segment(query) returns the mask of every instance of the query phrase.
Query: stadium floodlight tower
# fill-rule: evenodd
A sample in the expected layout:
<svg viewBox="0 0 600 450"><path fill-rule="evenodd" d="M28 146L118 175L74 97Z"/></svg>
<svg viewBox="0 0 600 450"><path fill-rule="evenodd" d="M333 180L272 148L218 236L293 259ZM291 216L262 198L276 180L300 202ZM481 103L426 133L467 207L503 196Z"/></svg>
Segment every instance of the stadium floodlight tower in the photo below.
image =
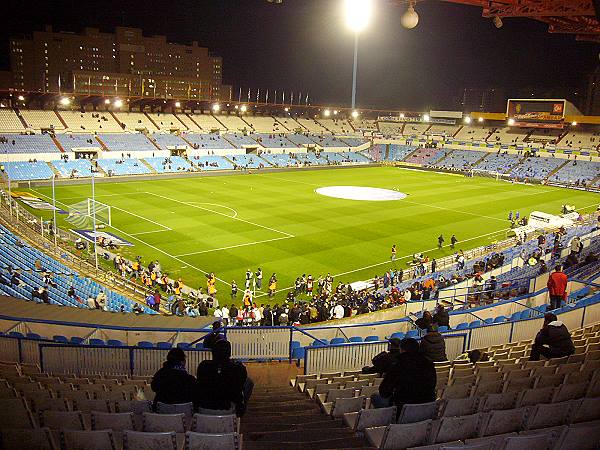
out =
<svg viewBox="0 0 600 450"><path fill-rule="evenodd" d="M358 42L359 34L367 28L372 14L372 8L373 4L372 0L345 0L345 7L346 23L349 29L354 32L354 56L353 67L352 102L351 106L354 111L356 104L357 65L358 51Z"/></svg>

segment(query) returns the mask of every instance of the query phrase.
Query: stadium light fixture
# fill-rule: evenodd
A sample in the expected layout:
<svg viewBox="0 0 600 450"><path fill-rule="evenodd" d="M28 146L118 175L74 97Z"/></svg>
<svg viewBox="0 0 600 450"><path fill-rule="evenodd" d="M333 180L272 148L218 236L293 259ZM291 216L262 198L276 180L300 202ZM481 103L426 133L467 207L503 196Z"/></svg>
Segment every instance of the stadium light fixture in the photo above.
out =
<svg viewBox="0 0 600 450"><path fill-rule="evenodd" d="M216 103L212 105L212 108L213 112L217 112L221 109L219 104L217 103Z"/></svg>
<svg viewBox="0 0 600 450"><path fill-rule="evenodd" d="M359 112L355 110L353 110L351 114L351 117L355 119L359 116Z"/></svg>
<svg viewBox="0 0 600 450"><path fill-rule="evenodd" d="M329 109L325 109L323 113L325 117L329 117L331 115L331 111Z"/></svg>
<svg viewBox="0 0 600 450"><path fill-rule="evenodd" d="M424 114L426 115L423 115L423 121L425 122L429 122L430 120L430 116L428 114Z"/></svg>
<svg viewBox="0 0 600 450"><path fill-rule="evenodd" d="M25 99L23 95L19 95L18 98L19 101L24 101Z"/></svg>
<svg viewBox="0 0 600 450"><path fill-rule="evenodd" d="M514 126L515 124L515 120L513 118L509 118L507 124L508 122L508 126Z"/></svg>
<svg viewBox="0 0 600 450"><path fill-rule="evenodd" d="M574 121L570 124L573 126L577 126L577 122L575 121Z"/></svg>
<svg viewBox="0 0 600 450"><path fill-rule="evenodd" d="M285 107L284 110L285 112L289 112L289 108L287 107Z"/></svg>
<svg viewBox="0 0 600 450"><path fill-rule="evenodd" d="M239 105L235 105L234 107L237 111L239 109Z"/></svg>
<svg viewBox="0 0 600 450"><path fill-rule="evenodd" d="M405 114L404 113L400 113L399 117L401 118L405 118Z"/></svg>
<svg viewBox="0 0 600 450"><path fill-rule="evenodd" d="M245 112L247 111L247 107L246 105L242 105L240 108L241 112Z"/></svg>
<svg viewBox="0 0 600 450"><path fill-rule="evenodd" d="M121 108L123 105L123 101L119 99L115 99L113 103L114 107L119 108Z"/></svg>
<svg viewBox="0 0 600 450"><path fill-rule="evenodd" d="M105 99L104 102L107 106L108 105L110 104L110 99Z"/></svg>
<svg viewBox="0 0 600 450"><path fill-rule="evenodd" d="M473 121L472 120L470 116L465 116L464 118L464 122L465 124L469 124Z"/></svg>
<svg viewBox="0 0 600 450"><path fill-rule="evenodd" d="M483 123L484 122L484 118L483 117L479 117L478 120L479 123Z"/></svg>
<svg viewBox="0 0 600 450"><path fill-rule="evenodd" d="M409 29L413 29L418 25L419 21L419 16L415 9L415 0L409 2L408 8L401 18L401 23L405 28Z"/></svg>
<svg viewBox="0 0 600 450"><path fill-rule="evenodd" d="M353 71L352 94L351 108L354 109L356 105L357 62L358 54L358 38L360 33L366 29L371 19L373 7L373 0L344 0L346 23L349 29L354 32L354 50Z"/></svg>
<svg viewBox="0 0 600 450"><path fill-rule="evenodd" d="M333 112L334 115L337 115L338 113L337 109L336 111L335 109Z"/></svg>
<svg viewBox="0 0 600 450"><path fill-rule="evenodd" d="M60 104L64 106L66 106L70 105L71 101L68 97L62 97L60 100Z"/></svg>
<svg viewBox="0 0 600 450"><path fill-rule="evenodd" d="M181 103L178 101L175 102L175 107L178 108L182 107L181 106Z"/></svg>

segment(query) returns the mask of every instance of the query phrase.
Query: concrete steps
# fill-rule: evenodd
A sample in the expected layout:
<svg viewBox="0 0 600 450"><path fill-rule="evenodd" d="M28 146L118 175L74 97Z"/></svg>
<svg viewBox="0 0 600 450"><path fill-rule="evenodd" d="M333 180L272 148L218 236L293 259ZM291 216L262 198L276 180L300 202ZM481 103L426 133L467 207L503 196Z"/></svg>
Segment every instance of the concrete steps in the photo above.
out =
<svg viewBox="0 0 600 450"><path fill-rule="evenodd" d="M283 387L257 387L255 389L247 411L241 422L241 431L243 435L243 446L245 450L274 449L299 450L314 449L343 449L370 448L366 439L357 436L338 419L334 420L322 413L316 402L294 388L289 386Z"/></svg>

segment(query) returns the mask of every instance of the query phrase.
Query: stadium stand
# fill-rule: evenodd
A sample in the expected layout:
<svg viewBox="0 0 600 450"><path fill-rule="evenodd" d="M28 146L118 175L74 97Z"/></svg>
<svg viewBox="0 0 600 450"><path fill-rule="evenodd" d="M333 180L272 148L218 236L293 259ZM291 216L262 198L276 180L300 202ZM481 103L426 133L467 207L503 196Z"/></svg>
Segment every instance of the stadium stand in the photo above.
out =
<svg viewBox="0 0 600 450"><path fill-rule="evenodd" d="M80 308L88 308L88 297L96 298L99 292L103 291L107 298L105 310L110 311L120 311L123 305L125 312L131 312L134 305L133 301L117 293L110 290L94 281L79 275L71 269L42 252L21 242L12 232L0 225L0 261L1 273L10 280L11 272L18 271L21 282L18 284L0 285L0 290L2 294L31 301L42 301L38 299L32 299L32 291L43 286L47 287L49 303ZM44 284L43 277L44 272L51 273L53 285ZM79 300L68 296L67 292L72 285ZM145 306L141 305L145 313L153 314L156 313ZM42 266L41 270L36 268L36 260Z"/></svg>
<svg viewBox="0 0 600 450"><path fill-rule="evenodd" d="M170 148L175 148L188 147L188 144L176 134L158 133L153 134L148 137L163 150L167 150Z"/></svg>
<svg viewBox="0 0 600 450"><path fill-rule="evenodd" d="M314 119L297 117L294 119L299 123L300 127L312 133L320 133L327 132L326 128L323 127L318 121Z"/></svg>
<svg viewBox="0 0 600 450"><path fill-rule="evenodd" d="M405 123L391 122L386 122L380 121L382 122L378 122L380 132L386 136L400 136L404 127Z"/></svg>
<svg viewBox="0 0 600 450"><path fill-rule="evenodd" d="M256 155L237 154L226 157L233 162L235 168L249 168L256 169L266 165L266 161L265 161L260 157Z"/></svg>
<svg viewBox="0 0 600 450"><path fill-rule="evenodd" d="M460 125L433 124L427 131L426 135L433 136L440 136L445 137L449 139L453 137L459 129Z"/></svg>
<svg viewBox="0 0 600 450"><path fill-rule="evenodd" d="M303 164L314 165L324 165L328 164L328 162L323 155L324 152L318 156L313 152L309 151L304 153L297 153L293 155L297 160Z"/></svg>
<svg viewBox="0 0 600 450"><path fill-rule="evenodd" d="M13 109L0 108L0 130L3 132L13 133L17 133L25 131L25 129L22 123L19 118Z"/></svg>
<svg viewBox="0 0 600 450"><path fill-rule="evenodd" d="M147 117L161 130L165 131L180 130L185 130L186 126L173 114L165 113L146 113Z"/></svg>
<svg viewBox="0 0 600 450"><path fill-rule="evenodd" d="M211 132L215 130L227 131L227 127L225 126L218 120L213 116L209 114L191 114L186 116L189 120L194 122L201 128L203 132ZM183 119L182 115L179 116ZM194 128L189 128L192 130Z"/></svg>
<svg viewBox="0 0 600 450"><path fill-rule="evenodd" d="M496 128L487 140L488 142L505 143L514 143L523 142L527 135L527 131L528 130L514 127L505 127L503 128Z"/></svg>
<svg viewBox="0 0 600 450"><path fill-rule="evenodd" d="M192 165L196 166L201 170L232 170L234 167L232 163L224 157L220 156L195 156L191 161Z"/></svg>
<svg viewBox="0 0 600 450"><path fill-rule="evenodd" d="M476 125L470 126L463 126L455 135L454 139L459 141L476 142L482 142L486 140L490 134L491 134L492 130L485 127L480 126Z"/></svg>
<svg viewBox="0 0 600 450"><path fill-rule="evenodd" d="M27 180L50 179L53 177L53 173L47 163L43 162L7 162L3 164L5 172L9 179L13 181Z"/></svg>
<svg viewBox="0 0 600 450"><path fill-rule="evenodd" d="M521 161L522 157L516 154L510 154L506 152L501 152L500 151L493 153L488 153L486 157L475 166L474 169L492 172L503 173L507 173Z"/></svg>
<svg viewBox="0 0 600 450"><path fill-rule="evenodd" d="M532 129L526 140L528 142L551 143L556 144L561 136L564 134L563 130L549 129Z"/></svg>
<svg viewBox="0 0 600 450"><path fill-rule="evenodd" d="M156 151L157 149L144 134L138 133L107 134L103 133L98 135L98 136L110 151L121 153L126 153L140 151Z"/></svg>
<svg viewBox="0 0 600 450"><path fill-rule="evenodd" d="M414 152L409 155L404 161L408 163L425 165L428 164L433 164L441 158L445 156L446 152L442 150L431 149L425 148L419 148Z"/></svg>
<svg viewBox="0 0 600 450"><path fill-rule="evenodd" d="M138 131L147 130L151 132L157 130L157 128L154 124L144 113L140 112L114 112L114 116L121 124L125 125L125 129L131 131Z"/></svg>
<svg viewBox="0 0 600 450"><path fill-rule="evenodd" d="M145 158L144 160L158 173L163 173L186 172L191 170L191 164L187 160L182 157L178 156L171 156L167 158L163 157Z"/></svg>
<svg viewBox="0 0 600 450"><path fill-rule="evenodd" d="M29 128L36 130L48 129L63 130L65 127L55 111L41 110L26 110L24 109L19 111Z"/></svg>
<svg viewBox="0 0 600 450"><path fill-rule="evenodd" d="M390 144L389 148L389 152L387 160L392 161L401 161L405 159L408 155L416 150L416 147L406 145Z"/></svg>
<svg viewBox="0 0 600 450"><path fill-rule="evenodd" d="M287 136L283 134L274 134L258 133L254 133L249 136L256 141L264 147L269 148L294 148L299 147L285 137Z"/></svg>
<svg viewBox="0 0 600 450"><path fill-rule="evenodd" d="M520 179L527 178L541 180L545 179L552 172L557 169L560 165L564 164L565 160L557 158L535 157L529 157L512 169L510 173L511 175Z"/></svg>
<svg viewBox="0 0 600 450"><path fill-rule="evenodd" d="M564 166L560 168L560 170L549 177L549 181L560 183L572 184L579 183L588 183L599 177L600 177L600 162L588 161L580 159L576 160L570 161Z"/></svg>
<svg viewBox="0 0 600 450"><path fill-rule="evenodd" d="M249 124L244 121L241 117L234 115L230 115L224 114L214 116L227 130L234 133L241 132L247 132L251 131Z"/></svg>
<svg viewBox="0 0 600 450"><path fill-rule="evenodd" d="M285 127L274 118L270 116L243 116L243 120L249 124L253 132L257 133L268 134L278 134L287 131Z"/></svg>
<svg viewBox="0 0 600 450"><path fill-rule="evenodd" d="M560 142L558 146L563 146L569 148L573 148L596 149L600 143L600 133L597 131L593 131L577 130L571 129L563 138Z"/></svg>
<svg viewBox="0 0 600 450"><path fill-rule="evenodd" d="M187 130L191 132L202 132L201 126L193 120L186 114L174 114L174 116L182 125L182 130ZM211 130L209 129L204 132L210 132ZM197 118L200 119L200 115L197 116Z"/></svg>
<svg viewBox="0 0 600 450"><path fill-rule="evenodd" d="M246 146L254 147L258 147L259 145L253 138L247 135L239 133L228 133L221 136L228 141L237 148L243 148Z"/></svg>
<svg viewBox="0 0 600 450"><path fill-rule="evenodd" d="M59 150L48 134L0 134L0 153L4 154L19 153L28 153L32 154L41 153L57 153Z"/></svg>
<svg viewBox="0 0 600 450"><path fill-rule="evenodd" d="M295 144L300 147L313 145L312 146L316 145L316 144L307 134L299 133L293 133L295 134L290 134L286 135L286 138Z"/></svg>
<svg viewBox="0 0 600 450"><path fill-rule="evenodd" d="M288 116L284 117L281 117L273 116L275 120L279 123L282 128L283 126L283 130L291 132L300 132L304 131L298 122L297 122L292 118Z"/></svg>
<svg viewBox="0 0 600 450"><path fill-rule="evenodd" d="M77 148L100 148L100 143L96 140L94 135L85 133L68 133L63 134L58 134L54 136L65 151L73 151Z"/></svg>
<svg viewBox="0 0 600 450"><path fill-rule="evenodd" d="M123 131L121 127L114 119L112 115L108 112L90 112L70 111L66 110L64 111L60 111L60 115L68 126L68 130L74 133L81 132L94 132L117 133Z"/></svg>
<svg viewBox="0 0 600 450"><path fill-rule="evenodd" d="M468 170L486 155L486 153L473 151L461 150L454 150L447 155L444 159L437 163L433 163L432 165L449 169L464 170Z"/></svg>
<svg viewBox="0 0 600 450"><path fill-rule="evenodd" d="M291 167L297 165L298 162L288 154L280 154L262 153L261 156L265 160L272 165L278 167Z"/></svg>
<svg viewBox="0 0 600 450"><path fill-rule="evenodd" d="M365 139L357 137L342 137L342 141L344 142L351 147L356 147L362 145L363 145L369 142L367 139Z"/></svg>
<svg viewBox="0 0 600 450"><path fill-rule="evenodd" d="M67 160L53 161L51 162L54 168L59 172L60 176L67 178L92 177L92 164L90 160L84 159L77 159L75 160Z"/></svg>
<svg viewBox="0 0 600 450"><path fill-rule="evenodd" d="M236 147L233 144L226 140L220 135L215 133L205 134L188 133L188 134L181 135L185 140L191 143L194 148L199 149L232 149Z"/></svg>
<svg viewBox="0 0 600 450"><path fill-rule="evenodd" d="M343 148L349 146L344 141L337 137L329 134L325 134L317 135L313 134L309 136L316 144L322 147L337 148Z"/></svg>
<svg viewBox="0 0 600 450"><path fill-rule="evenodd" d="M148 174L152 173L150 170L141 160L133 158L127 158L125 159L102 159L98 160L98 165L108 176L129 175Z"/></svg>
<svg viewBox="0 0 600 450"><path fill-rule="evenodd" d="M429 129L431 125L427 123L406 123L403 132L404 136L414 137L418 137L426 134L427 130Z"/></svg>
<svg viewBox="0 0 600 450"><path fill-rule="evenodd" d="M331 133L343 135L352 134L355 132L351 124L347 120L343 119L318 119L318 122Z"/></svg>
<svg viewBox="0 0 600 450"><path fill-rule="evenodd" d="M352 124L355 130L360 131L377 131L378 129L377 125L377 121L368 119L359 119L353 121Z"/></svg>

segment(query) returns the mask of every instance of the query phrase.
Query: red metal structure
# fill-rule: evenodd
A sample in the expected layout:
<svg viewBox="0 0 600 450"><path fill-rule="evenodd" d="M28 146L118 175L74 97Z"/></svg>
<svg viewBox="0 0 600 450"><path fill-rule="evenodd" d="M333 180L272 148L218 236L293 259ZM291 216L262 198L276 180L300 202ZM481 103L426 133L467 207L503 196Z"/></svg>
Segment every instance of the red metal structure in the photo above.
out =
<svg viewBox="0 0 600 450"><path fill-rule="evenodd" d="M444 0L449 2L482 7L483 11L483 17L493 19L497 17L500 19L514 17L525 17L537 20L548 24L548 32L553 33L573 34L577 40L586 41L600 42L600 23L597 18L593 0Z"/></svg>

